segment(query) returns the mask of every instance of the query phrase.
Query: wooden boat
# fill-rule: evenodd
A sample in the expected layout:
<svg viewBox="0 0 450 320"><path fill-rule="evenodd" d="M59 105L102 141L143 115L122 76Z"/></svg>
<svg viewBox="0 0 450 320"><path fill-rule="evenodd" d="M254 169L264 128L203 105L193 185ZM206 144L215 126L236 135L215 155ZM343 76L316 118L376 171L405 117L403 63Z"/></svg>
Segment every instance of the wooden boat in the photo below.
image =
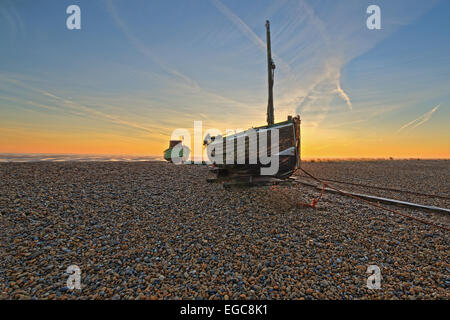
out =
<svg viewBox="0 0 450 320"><path fill-rule="evenodd" d="M271 56L270 29L270 23L266 20L267 54L268 76L268 95L267 118L267 125L255 128L251 128L243 132L223 137L213 137L205 139L204 144L210 151L208 155L210 161L213 165L216 178L227 177L250 177L261 177L262 168L271 166L260 161L261 152L269 157L278 156L278 171L264 176L285 179L292 175L295 170L300 166L301 152L300 145L300 118L298 115L294 117L288 116L287 120L279 123L274 123L273 89L275 65ZM250 137L256 133L257 140L257 161L250 156L253 150L250 141ZM279 138L278 151L271 142L275 130L277 130ZM261 145L260 140L261 135L267 135L267 146ZM245 156L242 156L242 146L245 146ZM238 141L241 140L241 147L239 155ZM245 144L242 143L244 138Z"/></svg>
<svg viewBox="0 0 450 320"><path fill-rule="evenodd" d="M289 116L286 121L274 124L251 129L219 139L213 137L212 141L206 141L207 148L211 148L211 156L209 159L214 165L218 177L238 177L261 176L261 168L269 168L271 164L262 163L260 159L262 155L273 159L273 155L278 157L278 167L276 172L267 175L281 179L289 178L300 165L300 119L298 116L294 117ZM277 151L272 145L273 130L278 130L279 142ZM255 153L254 162L251 161L251 135L255 135L254 144L257 148L253 149ZM238 142L243 140L242 144L246 152L241 151L243 156L239 154ZM265 146L260 143L263 133L267 138L267 145ZM239 161L240 156L243 158Z"/></svg>

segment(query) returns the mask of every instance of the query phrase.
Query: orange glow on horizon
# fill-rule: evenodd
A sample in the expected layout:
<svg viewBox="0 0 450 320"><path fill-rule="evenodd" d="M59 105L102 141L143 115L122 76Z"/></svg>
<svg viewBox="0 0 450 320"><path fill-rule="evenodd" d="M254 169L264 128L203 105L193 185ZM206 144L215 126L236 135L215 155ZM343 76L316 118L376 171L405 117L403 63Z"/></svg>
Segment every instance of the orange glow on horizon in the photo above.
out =
<svg viewBox="0 0 450 320"><path fill-rule="evenodd" d="M302 134L302 159L327 158L356 158L419 158L450 159L450 147L448 142L433 140L426 137L392 137L388 136L369 139L354 138L346 136L337 136L325 131L315 130L304 130ZM85 134L73 135L62 133L57 136L53 134L21 131L19 135L4 130L0 130L0 153L23 153L46 154L82 154L115 155L152 156L162 157L163 152L168 146L170 138L168 134L166 142L162 139L134 140L118 135L93 135Z"/></svg>

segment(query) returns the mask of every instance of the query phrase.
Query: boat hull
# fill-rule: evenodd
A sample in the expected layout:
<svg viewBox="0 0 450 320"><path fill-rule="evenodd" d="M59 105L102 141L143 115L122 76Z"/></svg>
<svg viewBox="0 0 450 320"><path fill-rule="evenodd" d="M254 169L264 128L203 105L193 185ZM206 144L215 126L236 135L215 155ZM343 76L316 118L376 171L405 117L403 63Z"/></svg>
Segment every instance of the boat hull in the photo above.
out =
<svg viewBox="0 0 450 320"><path fill-rule="evenodd" d="M165 160L171 163L173 162L173 158L176 157L180 159L183 159L183 161L189 156L190 152L189 148L186 148L188 147L182 145L182 141L178 140L172 140L171 139L170 144L168 149L164 150L163 154ZM177 146L181 146L175 150L173 149Z"/></svg>
<svg viewBox="0 0 450 320"><path fill-rule="evenodd" d="M208 158L218 172L218 177L233 176L258 176L265 175L281 179L285 179L292 175L295 170L300 166L300 119L298 116L293 118L289 117L287 121L268 126L253 128L243 132L217 139L206 144L208 149ZM262 174L262 168L270 168L271 164L260 160L274 157L278 157L278 168L275 173L266 174ZM252 141L258 141L256 150L251 148L251 143L249 137L252 135L257 138ZM279 139L278 148L272 141L274 138L273 130L277 130ZM239 148L239 140L242 144ZM265 140L261 135L266 136ZM245 140L245 147L242 147ZM242 154L245 149L245 156Z"/></svg>

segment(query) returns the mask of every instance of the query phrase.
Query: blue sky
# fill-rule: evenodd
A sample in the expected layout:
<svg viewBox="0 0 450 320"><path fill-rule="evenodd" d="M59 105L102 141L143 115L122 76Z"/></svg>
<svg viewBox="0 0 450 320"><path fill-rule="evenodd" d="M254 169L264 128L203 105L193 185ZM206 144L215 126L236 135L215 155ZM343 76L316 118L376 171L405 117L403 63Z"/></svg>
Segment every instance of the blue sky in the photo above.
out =
<svg viewBox="0 0 450 320"><path fill-rule="evenodd" d="M265 40L265 19L271 20L273 53L277 67L275 77L275 119L281 121L289 114L300 113L302 120L305 156L338 157L372 156L425 157L450 156L450 131L447 127L450 117L450 42L449 1L318 1L306 0L266 1L205 0L191 1L100 1L3 0L0 5L0 134L0 152L65 152L158 154L164 149L174 128L193 126L193 120L203 120L205 128L236 129L264 124L267 99ZM66 7L75 3L81 7L82 30L66 29ZM381 30L368 30L366 9L371 3L381 7Z"/></svg>

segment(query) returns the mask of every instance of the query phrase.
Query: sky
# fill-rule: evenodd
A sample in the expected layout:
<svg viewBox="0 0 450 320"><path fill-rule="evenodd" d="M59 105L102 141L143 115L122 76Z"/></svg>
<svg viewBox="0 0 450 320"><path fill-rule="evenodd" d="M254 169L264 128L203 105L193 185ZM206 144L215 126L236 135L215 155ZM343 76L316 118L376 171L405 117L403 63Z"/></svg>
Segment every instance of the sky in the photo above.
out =
<svg viewBox="0 0 450 320"><path fill-rule="evenodd" d="M450 158L450 1L312 0L195 0L144 0L82 0L1 0L0 8L0 153L55 153L161 155L176 128L193 129L194 121L202 121L203 129L240 130L265 124L267 103L267 67L265 41L265 20L270 19L273 59L276 65L274 90L275 122L282 121L289 115L299 114L302 120L302 158ZM379 5L381 12L381 30L369 30L366 25L368 5ZM74 4L81 8L81 30L68 30L66 8Z"/></svg>

